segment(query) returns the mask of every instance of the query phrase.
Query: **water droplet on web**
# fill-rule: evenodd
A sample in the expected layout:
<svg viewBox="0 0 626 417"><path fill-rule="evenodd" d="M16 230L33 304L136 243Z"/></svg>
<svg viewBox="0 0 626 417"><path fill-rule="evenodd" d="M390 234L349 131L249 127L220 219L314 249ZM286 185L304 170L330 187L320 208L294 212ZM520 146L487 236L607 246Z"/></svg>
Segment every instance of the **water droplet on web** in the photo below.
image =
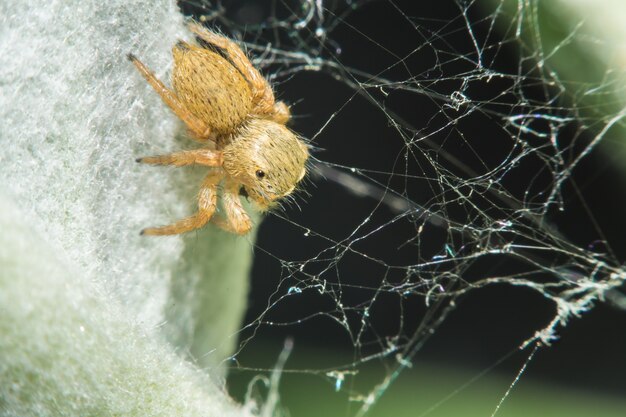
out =
<svg viewBox="0 0 626 417"><path fill-rule="evenodd" d="M327 376L331 378L335 379L335 390L336 392L340 390L342 385L345 378L344 373L343 373L339 371L332 371L327 373Z"/></svg>

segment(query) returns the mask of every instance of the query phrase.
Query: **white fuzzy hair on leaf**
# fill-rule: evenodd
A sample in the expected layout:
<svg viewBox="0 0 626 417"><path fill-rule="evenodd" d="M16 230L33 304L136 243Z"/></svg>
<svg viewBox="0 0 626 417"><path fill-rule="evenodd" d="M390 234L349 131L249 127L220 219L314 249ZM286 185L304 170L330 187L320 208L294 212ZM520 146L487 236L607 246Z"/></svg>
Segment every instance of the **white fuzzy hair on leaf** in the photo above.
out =
<svg viewBox="0 0 626 417"><path fill-rule="evenodd" d="M135 52L166 81L171 63L171 47L178 38L188 37L175 2L53 0L40 3L0 0L0 144L0 335L0 416L112 415L139 416L248 416L248 410L235 405L215 382L223 378L223 363L233 350L245 305L254 234L242 239L210 229L186 237L150 238L138 236L143 227L183 216L191 211L200 170L155 169L134 163L136 157L181 147L174 142L181 125L126 59L127 52ZM193 366L183 354L192 355L199 363Z"/></svg>

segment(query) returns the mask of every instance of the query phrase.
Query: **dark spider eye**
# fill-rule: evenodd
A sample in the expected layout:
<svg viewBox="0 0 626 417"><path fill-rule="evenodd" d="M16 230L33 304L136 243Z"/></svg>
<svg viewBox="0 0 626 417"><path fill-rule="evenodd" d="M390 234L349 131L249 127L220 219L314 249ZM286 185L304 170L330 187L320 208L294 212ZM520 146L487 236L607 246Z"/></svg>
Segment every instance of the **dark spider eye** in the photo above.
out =
<svg viewBox="0 0 626 417"><path fill-rule="evenodd" d="M261 179L265 177L266 174L265 173L263 170L257 170L256 173L257 178Z"/></svg>

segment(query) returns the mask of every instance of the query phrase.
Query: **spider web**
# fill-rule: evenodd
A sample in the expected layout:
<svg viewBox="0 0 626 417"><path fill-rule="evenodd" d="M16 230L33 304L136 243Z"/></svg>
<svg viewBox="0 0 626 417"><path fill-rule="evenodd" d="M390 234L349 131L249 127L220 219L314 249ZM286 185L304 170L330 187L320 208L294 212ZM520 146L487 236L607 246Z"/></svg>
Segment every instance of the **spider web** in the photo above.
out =
<svg viewBox="0 0 626 417"><path fill-rule="evenodd" d="M569 322L605 300L624 306L623 285L626 278L622 255L583 194L588 174L599 168L588 165L599 144L623 128L624 114L619 80L605 71L597 80L573 80L558 73L554 63L582 38L579 25L559 38L543 39L542 24L544 13L533 0L479 2L458 0L434 12L410 2L330 0L273 1L269 2L184 1L182 10L242 41L255 62L274 83L280 98L292 104L295 129L309 139L315 149L308 182L294 203L272 214L264 226L273 237L259 240L256 256L274 265L273 273L258 272L267 292L262 304L256 301L240 333L240 345L233 357L234 368L246 369L237 359L261 335L318 331L320 339L339 340L350 347L352 359L342 364L284 371L323 377L356 404L348 414L364 415L452 317L461 312L468 301L492 287L510 287L509 297L523 292L528 312L543 302L543 315L531 330L516 334L508 356L521 349L527 359L493 411L495 415L539 348L549 348ZM376 383L359 380L359 369L374 363L383 368ZM377 11L385 23L370 19Z"/></svg>

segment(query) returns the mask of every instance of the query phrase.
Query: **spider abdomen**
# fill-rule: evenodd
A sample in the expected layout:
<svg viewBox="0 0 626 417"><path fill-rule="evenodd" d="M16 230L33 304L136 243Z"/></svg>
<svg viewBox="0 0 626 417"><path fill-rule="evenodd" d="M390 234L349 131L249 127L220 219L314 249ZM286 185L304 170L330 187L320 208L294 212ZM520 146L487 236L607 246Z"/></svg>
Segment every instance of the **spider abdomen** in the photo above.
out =
<svg viewBox="0 0 626 417"><path fill-rule="evenodd" d="M245 78L232 64L219 54L210 50L181 42L173 48L174 66L172 81L173 87L178 97L185 105L188 110L211 128L212 133L218 136L231 132L248 118L253 106L251 90Z"/></svg>

